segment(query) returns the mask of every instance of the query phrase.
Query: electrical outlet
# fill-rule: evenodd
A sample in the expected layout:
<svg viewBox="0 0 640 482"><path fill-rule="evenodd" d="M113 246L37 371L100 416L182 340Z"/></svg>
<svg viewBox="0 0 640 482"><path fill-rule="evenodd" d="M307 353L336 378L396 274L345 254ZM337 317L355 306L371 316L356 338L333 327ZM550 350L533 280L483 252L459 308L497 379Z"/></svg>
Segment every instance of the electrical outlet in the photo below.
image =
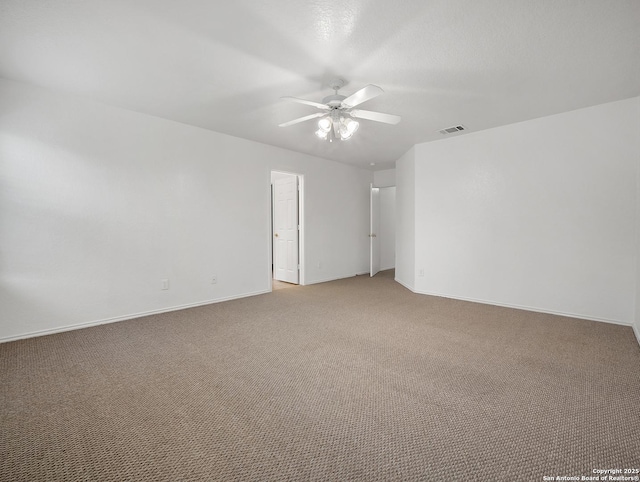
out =
<svg viewBox="0 0 640 482"><path fill-rule="evenodd" d="M169 288L169 279L162 279L161 282L161 290L168 290Z"/></svg>
<svg viewBox="0 0 640 482"><path fill-rule="evenodd" d="M211 278L211 284L217 284L217 275L213 275Z"/></svg>
<svg viewBox="0 0 640 482"><path fill-rule="evenodd" d="M424 269L420 269L419 272L419 276L422 277L424 276Z"/></svg>

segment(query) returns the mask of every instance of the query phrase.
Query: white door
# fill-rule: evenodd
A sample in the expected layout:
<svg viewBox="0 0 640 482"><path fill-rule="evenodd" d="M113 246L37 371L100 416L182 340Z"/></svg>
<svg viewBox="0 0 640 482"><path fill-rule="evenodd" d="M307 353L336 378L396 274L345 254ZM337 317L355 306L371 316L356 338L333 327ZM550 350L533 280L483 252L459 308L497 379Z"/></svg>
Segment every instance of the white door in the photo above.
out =
<svg viewBox="0 0 640 482"><path fill-rule="evenodd" d="M371 183L370 196L370 274L371 278L380 271L380 255L379 240L376 234L379 232L380 206L379 188L375 188Z"/></svg>
<svg viewBox="0 0 640 482"><path fill-rule="evenodd" d="M274 279L282 281L298 284L299 280L298 261L298 184L296 175L290 175L275 180L273 184L274 208L273 212L274 260Z"/></svg>

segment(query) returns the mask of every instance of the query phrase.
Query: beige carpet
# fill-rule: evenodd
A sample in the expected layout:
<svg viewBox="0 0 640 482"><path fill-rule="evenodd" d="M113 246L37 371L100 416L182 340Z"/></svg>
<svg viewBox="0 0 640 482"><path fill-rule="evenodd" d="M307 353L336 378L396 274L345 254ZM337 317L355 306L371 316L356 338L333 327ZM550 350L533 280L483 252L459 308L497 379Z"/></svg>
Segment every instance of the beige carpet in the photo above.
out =
<svg viewBox="0 0 640 482"><path fill-rule="evenodd" d="M298 286L297 284L294 284L273 279L272 282L272 289L273 291L277 290L290 288Z"/></svg>
<svg viewBox="0 0 640 482"><path fill-rule="evenodd" d="M217 480L229 481L306 480L542 481L544 476L590 476L593 469L640 467L640 351L631 328L412 294L395 282L387 271L371 279L365 276L305 287L294 287L255 297L0 345L0 481Z"/></svg>

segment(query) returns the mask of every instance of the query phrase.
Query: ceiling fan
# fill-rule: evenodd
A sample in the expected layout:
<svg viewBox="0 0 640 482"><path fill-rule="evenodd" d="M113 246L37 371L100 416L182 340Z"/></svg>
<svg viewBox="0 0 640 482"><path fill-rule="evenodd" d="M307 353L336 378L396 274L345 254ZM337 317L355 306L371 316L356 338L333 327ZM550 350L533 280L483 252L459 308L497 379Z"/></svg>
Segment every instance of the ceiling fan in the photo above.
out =
<svg viewBox="0 0 640 482"><path fill-rule="evenodd" d="M324 98L321 103L292 97L282 97L282 99L316 107L322 111L280 124L279 127L285 127L316 118L321 118L318 122L318 130L314 133L320 138L331 142L335 139L347 140L351 138L360 125L356 119L365 119L394 125L400 122L401 116L358 109L354 108L361 104L380 95L384 92L380 87L370 84L348 96L338 94L338 90L344 86L344 79L335 79L330 85L335 93Z"/></svg>

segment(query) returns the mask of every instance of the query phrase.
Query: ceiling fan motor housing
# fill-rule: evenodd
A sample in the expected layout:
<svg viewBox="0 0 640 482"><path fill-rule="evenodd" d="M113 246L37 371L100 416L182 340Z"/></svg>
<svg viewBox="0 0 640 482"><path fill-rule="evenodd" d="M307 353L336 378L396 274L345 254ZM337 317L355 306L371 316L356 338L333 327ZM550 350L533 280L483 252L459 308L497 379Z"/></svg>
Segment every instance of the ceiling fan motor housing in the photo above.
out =
<svg viewBox="0 0 640 482"><path fill-rule="evenodd" d="M322 103L328 105L332 108L339 108L341 104L342 100L343 100L347 97L346 96L338 94L334 94L326 97L322 100Z"/></svg>

